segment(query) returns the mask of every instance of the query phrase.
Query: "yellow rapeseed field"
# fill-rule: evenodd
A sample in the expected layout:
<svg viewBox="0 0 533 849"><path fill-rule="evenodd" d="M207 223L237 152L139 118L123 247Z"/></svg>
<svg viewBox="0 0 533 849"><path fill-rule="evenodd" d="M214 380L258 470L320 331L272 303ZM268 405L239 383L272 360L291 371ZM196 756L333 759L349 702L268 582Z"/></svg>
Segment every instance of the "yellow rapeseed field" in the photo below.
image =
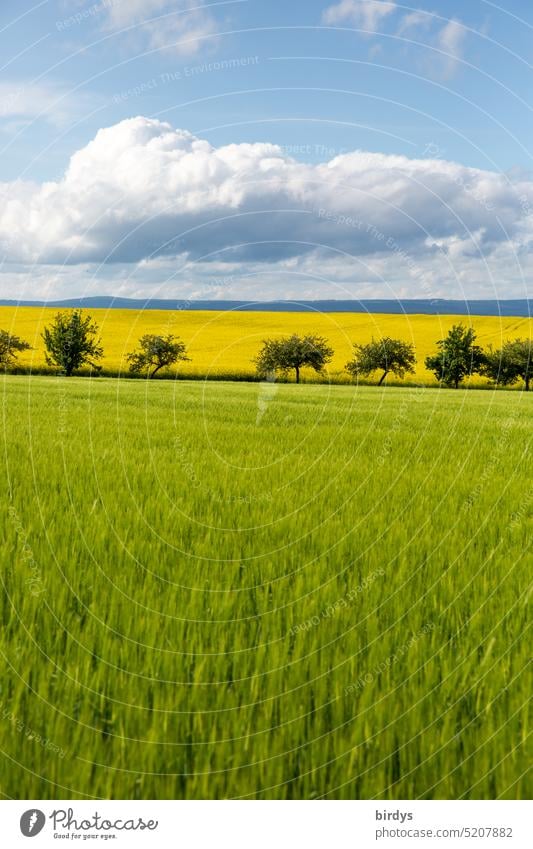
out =
<svg viewBox="0 0 533 849"><path fill-rule="evenodd" d="M89 309L90 313L98 324L105 353L103 363L106 372L127 371L125 355L136 347L139 337L146 333L178 335L186 342L191 362L180 364L179 371L182 376L233 377L251 376L256 372L252 361L266 337L313 333L327 337L336 353L327 373L327 378L337 381L349 380L343 366L350 357L353 343L363 343L386 335L410 341L415 345L418 361L416 380L432 382L433 378L424 368L424 358L435 349L435 342L444 336L454 323L472 324L477 332L479 345L500 347L508 338L532 338L533 320L524 318L368 314L354 313L303 313L210 311L169 311L118 309ZM53 319L58 308L24 307L0 307L0 327L25 339L33 346L33 350L20 357L19 364L41 370L45 366L44 349L41 337L43 327ZM473 378L475 383L486 383L480 378ZM399 382L390 378L389 383Z"/></svg>

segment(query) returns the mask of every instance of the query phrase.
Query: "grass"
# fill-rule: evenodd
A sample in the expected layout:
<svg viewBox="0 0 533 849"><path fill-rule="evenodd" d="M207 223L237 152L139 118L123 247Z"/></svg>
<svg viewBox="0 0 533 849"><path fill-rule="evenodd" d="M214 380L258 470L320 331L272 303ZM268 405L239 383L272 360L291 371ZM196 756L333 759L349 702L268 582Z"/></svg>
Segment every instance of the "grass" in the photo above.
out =
<svg viewBox="0 0 533 849"><path fill-rule="evenodd" d="M459 322L468 324L468 317L442 316L377 315L330 313L264 313L244 312L103 310L89 310L100 327L105 353L104 372L110 376L127 370L126 354L135 348L140 337L145 333L172 334L182 337L188 346L191 362L179 365L179 374L188 378L249 379L256 375L252 359L257 355L264 337L288 335L292 333L316 333L326 336L331 342L335 355L325 379L337 383L350 383L350 378L343 368L351 357L353 342L363 343L387 335L403 339L415 345L418 361L417 374L403 381L435 384L435 379L424 367L424 358L435 350L435 341L446 335L452 325ZM54 308L0 307L0 327L29 341L34 350L20 357L20 364L35 371L51 371L46 367L41 332L58 311ZM533 338L533 320L524 318L473 317L471 321L477 332L479 345L499 348L509 338ZM485 378L473 377L469 382L475 386L488 386ZM308 370L303 376L304 381L317 380L315 373ZM389 384L401 382L390 377Z"/></svg>
<svg viewBox="0 0 533 849"><path fill-rule="evenodd" d="M5 662L0 695L0 785L5 798L524 798L532 791L526 780L529 687L526 669L530 653L527 609L533 500L530 467L533 400L522 392L507 393L223 383L114 381L8 376L3 381L4 496L0 523L2 592L0 646Z"/></svg>

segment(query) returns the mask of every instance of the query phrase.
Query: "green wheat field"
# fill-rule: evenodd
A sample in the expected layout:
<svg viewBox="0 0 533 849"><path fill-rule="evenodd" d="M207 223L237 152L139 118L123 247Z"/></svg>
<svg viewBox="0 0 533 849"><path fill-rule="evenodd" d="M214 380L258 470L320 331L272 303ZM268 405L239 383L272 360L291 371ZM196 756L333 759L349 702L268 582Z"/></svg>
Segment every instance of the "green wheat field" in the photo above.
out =
<svg viewBox="0 0 533 849"><path fill-rule="evenodd" d="M3 497L1 516L2 626L0 640L4 666L0 697L0 787L4 798L213 798L514 799L527 797L529 664L528 608L533 508L531 453L533 398L521 392L228 383L5 376L3 380Z"/></svg>

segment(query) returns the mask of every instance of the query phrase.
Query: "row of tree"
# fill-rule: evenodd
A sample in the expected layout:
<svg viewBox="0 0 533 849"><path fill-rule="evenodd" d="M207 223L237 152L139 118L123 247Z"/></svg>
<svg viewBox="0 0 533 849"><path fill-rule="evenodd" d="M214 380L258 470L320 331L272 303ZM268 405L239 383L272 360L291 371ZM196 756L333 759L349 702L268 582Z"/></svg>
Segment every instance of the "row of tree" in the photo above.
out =
<svg viewBox="0 0 533 849"><path fill-rule="evenodd" d="M80 309L67 313L58 313L52 323L44 329L42 336L45 348L46 361L49 366L56 367L66 376L71 376L74 372L87 365L97 371L102 368L97 361L102 359L104 353L97 325L89 315L84 316ZM165 337L156 335L146 334L139 341L139 348L126 356L131 373L146 373L150 377L154 377L157 372L180 361L189 360L184 343L171 335ZM0 366L6 368L15 364L18 353L31 349L30 343L0 329Z"/></svg>
<svg viewBox="0 0 533 849"><path fill-rule="evenodd" d="M485 376L497 384L512 385L522 379L528 392L533 371L533 344L531 340L521 339L506 342L500 350L495 350L491 347L486 351L476 344L476 332L460 324L452 327L447 336L436 343L437 351L425 359L425 367L433 373L441 384L458 388L465 378L474 374ZM296 382L300 381L300 372L303 367L309 367L320 373L333 357L334 351L323 337L311 335L303 337L295 335L285 339L266 340L255 362L262 377L294 370ZM391 373L402 380L406 374L414 374L417 362L414 347L411 343L389 337L383 337L366 344L353 344L353 357L344 367L356 379L380 372L379 386Z"/></svg>
<svg viewBox="0 0 533 849"><path fill-rule="evenodd" d="M528 392L533 372L533 342L523 338L506 342L500 350L484 349L477 345L475 330L459 324L452 327L447 336L437 342L437 351L425 359L425 367L433 373L441 384L457 388L470 375L479 374L500 385L512 385L522 380ZM86 364L97 370L101 368L97 361L103 358L103 349L96 324L89 315L84 316L81 310L57 314L42 334L47 364L56 367L67 377ZM296 382L300 382L301 368L311 368L320 374L333 357L334 352L325 338L316 335L292 336L286 338L265 340L255 362L259 377L273 379L277 374L286 375L294 370ZM406 374L414 374L417 362L414 347L411 343L389 337L384 337L366 344L353 344L353 357L344 367L356 379L380 372L379 386L391 373L402 380ZM172 335L163 336L148 334L140 338L138 348L127 355L130 372L153 378L161 369L189 360L185 343ZM18 353L31 349L30 343L0 329L0 366L6 368L14 364Z"/></svg>

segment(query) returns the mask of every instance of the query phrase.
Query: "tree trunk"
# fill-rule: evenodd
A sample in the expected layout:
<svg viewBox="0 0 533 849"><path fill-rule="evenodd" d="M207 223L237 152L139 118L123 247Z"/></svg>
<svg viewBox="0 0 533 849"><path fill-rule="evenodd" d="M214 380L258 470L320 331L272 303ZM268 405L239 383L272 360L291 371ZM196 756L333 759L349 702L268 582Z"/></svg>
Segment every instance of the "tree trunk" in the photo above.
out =
<svg viewBox="0 0 533 849"><path fill-rule="evenodd" d="M378 386L381 386L383 383L388 373L389 373L387 369L382 376L378 384Z"/></svg>
<svg viewBox="0 0 533 849"><path fill-rule="evenodd" d="M150 375L150 379L153 379L155 375L162 367L161 365L158 365L152 372Z"/></svg>
<svg viewBox="0 0 533 849"><path fill-rule="evenodd" d="M458 389L459 385L459 380L457 379L455 379L454 384L454 388L457 389Z"/></svg>
<svg viewBox="0 0 533 849"><path fill-rule="evenodd" d="M297 366L295 367L296 379L296 383L299 384L300 380L300 371L299 366Z"/></svg>

